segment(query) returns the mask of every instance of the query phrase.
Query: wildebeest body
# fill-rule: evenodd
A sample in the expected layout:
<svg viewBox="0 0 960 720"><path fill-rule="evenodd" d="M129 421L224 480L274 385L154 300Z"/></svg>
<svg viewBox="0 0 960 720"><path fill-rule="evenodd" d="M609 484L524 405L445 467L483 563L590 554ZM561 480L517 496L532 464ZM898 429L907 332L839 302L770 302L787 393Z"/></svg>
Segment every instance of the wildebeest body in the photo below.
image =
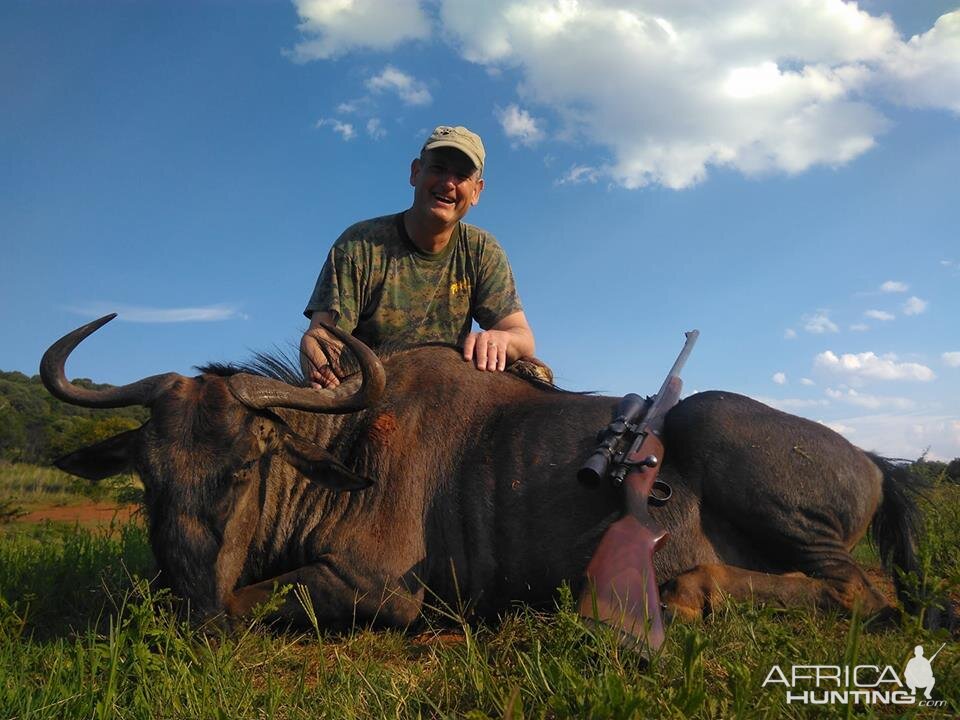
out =
<svg viewBox="0 0 960 720"><path fill-rule="evenodd" d="M152 546L165 580L201 615L247 613L281 584L303 584L321 624L337 628L361 622L404 627L418 620L424 604L471 608L491 616L518 601L549 607L562 582L578 587L587 563L603 532L622 512L620 490L604 483L592 488L576 481L576 470L595 446L597 431L612 420L618 399L552 390L513 375L475 371L450 347L425 347L398 352L385 360L387 387L368 409L337 416L276 407L253 409L239 400L233 377L210 374L159 383L165 389L150 398L151 420L142 428L64 458L64 468L92 478L128 465L138 470L145 484ZM659 476L674 488L673 500L650 511L672 534L654 561L666 598L681 615L694 615L711 606L719 593L804 604L850 606L860 599L869 613L890 608L851 559L848 550L864 534L893 476L831 430L732 393L710 392L689 396L669 413L664 434L666 457ZM905 522L880 539L911 570L910 506L896 492L888 498ZM306 622L299 600L289 595L277 615L293 622ZM363 477L376 480L369 488L353 489Z"/></svg>

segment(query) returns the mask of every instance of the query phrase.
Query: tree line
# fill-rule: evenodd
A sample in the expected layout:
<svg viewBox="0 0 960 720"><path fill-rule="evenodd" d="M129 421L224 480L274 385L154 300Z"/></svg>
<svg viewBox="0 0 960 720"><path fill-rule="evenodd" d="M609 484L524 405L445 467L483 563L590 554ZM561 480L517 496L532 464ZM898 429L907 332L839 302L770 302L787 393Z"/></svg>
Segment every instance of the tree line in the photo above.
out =
<svg viewBox="0 0 960 720"><path fill-rule="evenodd" d="M43 386L39 376L28 377L24 373L0 371L0 460L44 465L66 453L110 437L120 432L138 427L149 417L149 410L138 406L106 410L76 407L57 400ZM94 383L86 378L73 381L79 386L92 389L101 389L110 386Z"/></svg>

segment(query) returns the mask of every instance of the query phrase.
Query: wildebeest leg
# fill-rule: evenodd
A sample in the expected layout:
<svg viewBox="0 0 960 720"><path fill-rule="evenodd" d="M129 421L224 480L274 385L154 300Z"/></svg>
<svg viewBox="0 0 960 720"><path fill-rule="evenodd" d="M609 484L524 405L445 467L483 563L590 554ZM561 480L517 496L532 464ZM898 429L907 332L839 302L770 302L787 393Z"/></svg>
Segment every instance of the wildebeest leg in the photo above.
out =
<svg viewBox="0 0 960 720"><path fill-rule="evenodd" d="M236 617L246 616L257 606L267 601L279 587L303 585L307 590L319 625L326 628L343 629L353 625L370 623L385 627L407 627L417 619L422 603L422 591L412 593L395 581L391 582L382 577L375 579L365 577L328 562L323 562L305 566L265 581L236 589L224 603L227 614ZM285 596L280 607L266 619L283 622L302 627L310 626L310 619L296 593L291 592Z"/></svg>
<svg viewBox="0 0 960 720"><path fill-rule="evenodd" d="M868 615L893 613L894 608L871 584L862 572L851 560L845 572L837 568L832 578L810 577L801 573L773 574L747 570L730 565L710 564L700 565L665 583L661 591L662 598L676 618L688 620L699 618L714 607L726 596L743 601L751 600L776 604L785 607L841 608L851 611L859 603L861 613Z"/></svg>

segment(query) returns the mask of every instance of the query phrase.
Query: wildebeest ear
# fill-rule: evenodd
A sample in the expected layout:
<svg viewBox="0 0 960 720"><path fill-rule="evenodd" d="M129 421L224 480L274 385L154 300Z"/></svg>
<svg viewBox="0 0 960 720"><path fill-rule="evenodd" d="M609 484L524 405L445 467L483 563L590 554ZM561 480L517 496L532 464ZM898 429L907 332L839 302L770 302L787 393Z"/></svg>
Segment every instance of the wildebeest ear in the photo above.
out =
<svg viewBox="0 0 960 720"><path fill-rule="evenodd" d="M374 481L356 474L337 460L333 455L321 447L293 434L286 434L283 441L286 452L286 460L295 468L311 480L336 490L354 490L366 488L372 485Z"/></svg>
<svg viewBox="0 0 960 720"><path fill-rule="evenodd" d="M132 470L133 451L140 428L121 433L95 444L68 454L54 461L54 465L64 471L74 475L95 481Z"/></svg>

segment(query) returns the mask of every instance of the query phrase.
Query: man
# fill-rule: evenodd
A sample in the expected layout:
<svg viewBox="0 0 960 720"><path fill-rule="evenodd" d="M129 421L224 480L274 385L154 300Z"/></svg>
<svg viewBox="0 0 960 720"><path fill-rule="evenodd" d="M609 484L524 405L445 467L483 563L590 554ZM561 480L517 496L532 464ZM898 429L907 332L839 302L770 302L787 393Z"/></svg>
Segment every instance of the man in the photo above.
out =
<svg viewBox="0 0 960 720"><path fill-rule="evenodd" d="M337 373L341 344L320 325L321 321L344 329L371 346L448 342L462 348L463 358L482 371L500 371L519 358L534 356L534 338L521 306L507 257L491 234L461 221L471 207L477 204L484 185L483 172L485 153L480 137L464 127L440 126L432 133L411 165L410 183L414 190L413 205L403 213L361 222L347 229L331 248L304 313L311 321L301 340L301 365L312 387L333 387L339 384ZM470 332L474 318L484 331Z"/></svg>

